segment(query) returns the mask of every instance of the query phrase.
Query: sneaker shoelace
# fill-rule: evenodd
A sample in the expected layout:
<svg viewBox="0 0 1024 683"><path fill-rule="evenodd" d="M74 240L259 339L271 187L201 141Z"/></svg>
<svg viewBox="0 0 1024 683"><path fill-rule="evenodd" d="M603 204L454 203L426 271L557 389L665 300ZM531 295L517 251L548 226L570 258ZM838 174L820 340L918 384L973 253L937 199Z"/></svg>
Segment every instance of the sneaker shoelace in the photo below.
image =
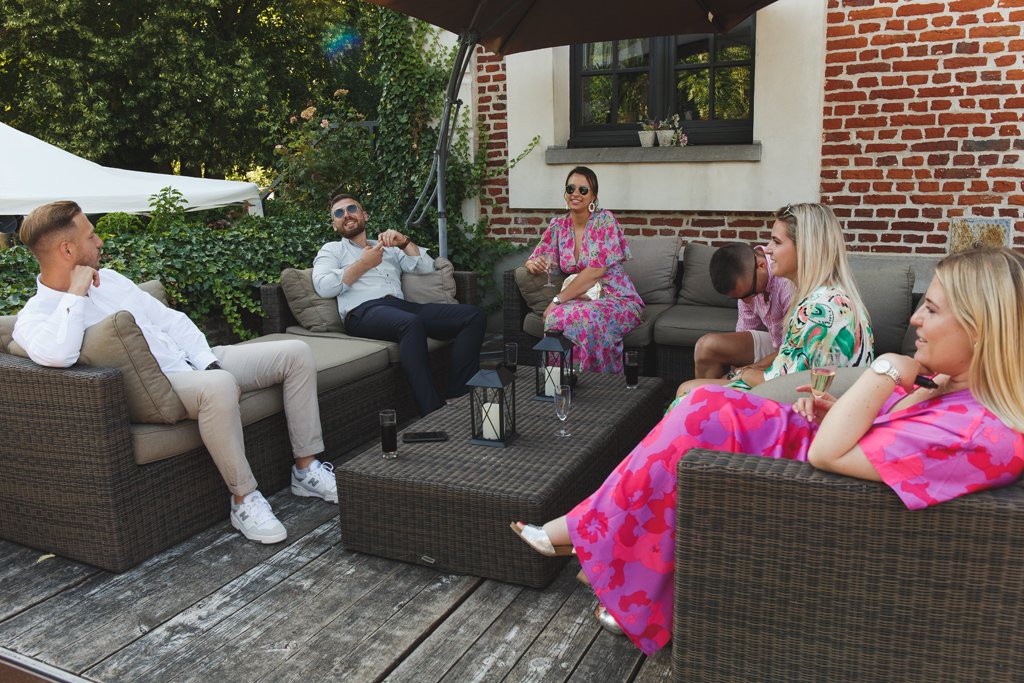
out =
<svg viewBox="0 0 1024 683"><path fill-rule="evenodd" d="M273 516L273 512L271 506L258 490L239 505L239 513L243 520L248 518L254 526L259 526Z"/></svg>
<svg viewBox="0 0 1024 683"><path fill-rule="evenodd" d="M326 462L316 461L316 464L310 467L305 480L314 488L318 488L321 482L324 478L333 480L335 476L333 473L334 467L332 463Z"/></svg>

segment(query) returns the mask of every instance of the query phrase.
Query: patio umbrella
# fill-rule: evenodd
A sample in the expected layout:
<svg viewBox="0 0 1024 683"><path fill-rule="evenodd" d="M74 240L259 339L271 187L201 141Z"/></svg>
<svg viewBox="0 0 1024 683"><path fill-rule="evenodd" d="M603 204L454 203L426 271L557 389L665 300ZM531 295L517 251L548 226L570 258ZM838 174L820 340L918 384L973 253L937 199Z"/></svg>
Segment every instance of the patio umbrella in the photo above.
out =
<svg viewBox="0 0 1024 683"><path fill-rule="evenodd" d="M409 225L423 220L426 208L436 196L438 205L439 253L447 258L445 169L459 107L458 88L470 60L473 46L478 43L495 53L504 55L561 45L661 35L725 32L775 0L632 0L590 0L576 4L562 0L366 0L373 3L425 21L459 35L459 48L448 85L438 141L430 176L408 220Z"/></svg>

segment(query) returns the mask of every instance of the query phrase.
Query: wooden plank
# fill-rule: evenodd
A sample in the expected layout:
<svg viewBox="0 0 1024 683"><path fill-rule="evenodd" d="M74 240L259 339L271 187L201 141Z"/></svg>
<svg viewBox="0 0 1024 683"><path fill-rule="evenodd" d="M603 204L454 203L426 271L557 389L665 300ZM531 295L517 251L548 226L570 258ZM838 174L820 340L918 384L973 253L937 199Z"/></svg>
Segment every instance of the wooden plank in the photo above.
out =
<svg viewBox="0 0 1024 683"><path fill-rule="evenodd" d="M347 683L379 680L400 661L415 644L484 581L478 577L447 575L416 565L403 565L401 569L362 597L337 619L324 628L303 652L296 655L276 670L268 673L262 680L301 683L312 679L343 680Z"/></svg>
<svg viewBox="0 0 1024 683"><path fill-rule="evenodd" d="M518 682L551 681L564 681L568 679L593 642L601 628L592 614L598 602L590 588L578 583L572 593L508 675L507 679ZM571 563L566 571L574 575L579 565Z"/></svg>
<svg viewBox="0 0 1024 683"><path fill-rule="evenodd" d="M98 574L101 570L84 564L38 551L5 541L0 541L0 622Z"/></svg>
<svg viewBox="0 0 1024 683"><path fill-rule="evenodd" d="M85 672L89 676L98 680L165 679L193 666L205 653L218 647L225 641L224 632L236 638L251 618L246 611L252 604L284 582L292 582L301 569L326 554L325 550L338 542L338 524L335 518L295 541L284 551L229 582L213 593L190 606L172 618Z"/></svg>
<svg viewBox="0 0 1024 683"><path fill-rule="evenodd" d="M525 588L488 579L482 584L439 626L383 680L389 683L421 683L425 681L438 681L477 640L502 612Z"/></svg>
<svg viewBox="0 0 1024 683"><path fill-rule="evenodd" d="M601 628L591 646L568 680L573 682L588 683L595 681L610 683L617 681L631 681L645 656L627 637L610 633Z"/></svg>
<svg viewBox="0 0 1024 683"><path fill-rule="evenodd" d="M247 541L226 522L203 532L125 573L118 575L100 573L73 589L65 592L0 624L0 645L69 671L81 672L146 634L196 602L262 563L282 554L286 562L291 559L290 545L314 528L337 515L337 508L322 501L282 494L274 497L275 512L290 531L292 542L267 546Z"/></svg>
<svg viewBox="0 0 1024 683"><path fill-rule="evenodd" d="M562 572L550 586L543 590L524 589L448 672L441 680L448 681L485 680L501 680L510 672L574 591L576 585L575 572L570 569Z"/></svg>
<svg viewBox="0 0 1024 683"><path fill-rule="evenodd" d="M672 670L671 643L658 651L652 656L646 658L641 666L640 670L632 683L655 683L672 680Z"/></svg>

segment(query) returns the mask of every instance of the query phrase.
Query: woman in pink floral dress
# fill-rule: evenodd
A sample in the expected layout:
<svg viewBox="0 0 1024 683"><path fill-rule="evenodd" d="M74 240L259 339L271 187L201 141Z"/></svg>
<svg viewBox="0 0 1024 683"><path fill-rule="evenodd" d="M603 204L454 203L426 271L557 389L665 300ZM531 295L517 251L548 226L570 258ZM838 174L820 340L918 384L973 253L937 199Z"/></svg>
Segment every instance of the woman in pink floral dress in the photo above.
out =
<svg viewBox="0 0 1024 683"><path fill-rule="evenodd" d="M622 373L622 338L641 322L644 303L624 269L623 262L631 256L622 230L611 212L598 206L598 182L593 170L577 166L566 176L565 199L570 213L553 219L525 266L532 274L543 273L549 265L556 265L563 272L578 276L553 298L544 313L544 331L560 331L576 345L581 370L612 373ZM598 282L602 291L599 298L591 300L586 293Z"/></svg>
<svg viewBox="0 0 1024 683"><path fill-rule="evenodd" d="M567 515L542 526L515 525L516 530L534 549L546 554L576 554L601 603L597 617L609 628L619 628L648 655L669 642L672 626L677 461L693 447L807 461L815 467L857 478L885 482L910 510L938 504L968 493L1012 484L1024 469L1024 392L1020 385L1024 362L1019 351L1024 343L1024 257L1006 249L981 249L950 256L939 264L923 304L910 321L918 330L915 357L883 354L840 399L801 397L794 405L782 404L729 387L706 386L695 389L670 411L596 491ZM936 389L914 387L918 373L932 374Z"/></svg>

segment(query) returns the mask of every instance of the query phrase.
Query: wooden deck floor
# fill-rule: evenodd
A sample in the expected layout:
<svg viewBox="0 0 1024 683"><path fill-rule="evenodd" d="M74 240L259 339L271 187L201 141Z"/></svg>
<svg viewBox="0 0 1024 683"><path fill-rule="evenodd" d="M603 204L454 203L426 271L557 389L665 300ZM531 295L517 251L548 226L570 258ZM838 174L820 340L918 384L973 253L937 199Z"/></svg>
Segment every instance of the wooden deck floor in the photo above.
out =
<svg viewBox="0 0 1024 683"><path fill-rule="evenodd" d="M289 542L267 547L246 541L225 521L120 576L0 540L0 658L61 680L122 681L588 681L647 681L670 680L670 649L647 659L625 639L601 631L591 614L596 601L589 589L573 580L579 565L574 560L548 589L536 590L476 577L440 573L431 569L347 551L341 548L336 507L317 500L295 498L285 491L270 500L289 533Z"/></svg>

